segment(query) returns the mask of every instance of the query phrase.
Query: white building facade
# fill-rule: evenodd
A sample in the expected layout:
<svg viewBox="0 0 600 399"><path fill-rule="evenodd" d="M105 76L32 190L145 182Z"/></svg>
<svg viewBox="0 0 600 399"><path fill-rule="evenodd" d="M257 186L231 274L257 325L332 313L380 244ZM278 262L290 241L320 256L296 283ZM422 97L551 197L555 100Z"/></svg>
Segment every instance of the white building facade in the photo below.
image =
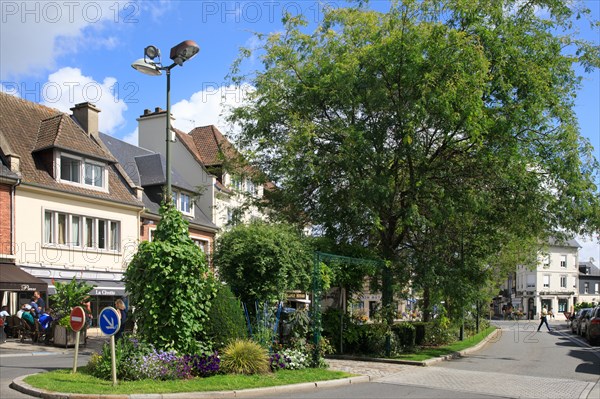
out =
<svg viewBox="0 0 600 399"><path fill-rule="evenodd" d="M572 239L562 243L552 239L546 251L538 254L538 262L534 270L522 265L517 266L516 277L516 296L512 303L518 309L522 309L528 319L537 319L542 308L552 309L556 319L565 320L564 312L573 312L573 307L577 301L579 268L578 258L579 244Z"/></svg>

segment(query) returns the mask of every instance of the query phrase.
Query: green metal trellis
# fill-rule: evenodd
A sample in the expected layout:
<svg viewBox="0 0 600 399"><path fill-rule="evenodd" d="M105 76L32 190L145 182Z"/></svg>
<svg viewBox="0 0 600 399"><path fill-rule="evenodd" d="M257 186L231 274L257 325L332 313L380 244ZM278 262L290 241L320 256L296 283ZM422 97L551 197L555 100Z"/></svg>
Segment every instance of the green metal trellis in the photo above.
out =
<svg viewBox="0 0 600 399"><path fill-rule="evenodd" d="M334 261L339 261L343 263L367 265L374 265L380 267L385 265L384 261L378 260L355 258L316 251L313 258L312 288L311 317L313 325L313 341L314 345L313 356L313 366L317 367L319 362L319 348L322 328L321 323L321 311L322 283L320 263L327 260ZM386 346L389 347L389 338L386 342Z"/></svg>

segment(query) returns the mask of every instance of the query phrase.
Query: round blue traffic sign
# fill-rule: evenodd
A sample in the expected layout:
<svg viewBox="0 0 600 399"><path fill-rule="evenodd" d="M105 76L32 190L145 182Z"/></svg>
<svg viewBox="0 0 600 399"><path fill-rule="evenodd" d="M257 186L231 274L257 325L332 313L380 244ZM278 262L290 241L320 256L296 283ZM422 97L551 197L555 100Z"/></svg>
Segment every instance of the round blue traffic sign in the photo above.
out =
<svg viewBox="0 0 600 399"><path fill-rule="evenodd" d="M105 307L101 312L99 316L99 326L102 332L106 335L113 335L119 331L121 321L119 312L115 308L111 307Z"/></svg>

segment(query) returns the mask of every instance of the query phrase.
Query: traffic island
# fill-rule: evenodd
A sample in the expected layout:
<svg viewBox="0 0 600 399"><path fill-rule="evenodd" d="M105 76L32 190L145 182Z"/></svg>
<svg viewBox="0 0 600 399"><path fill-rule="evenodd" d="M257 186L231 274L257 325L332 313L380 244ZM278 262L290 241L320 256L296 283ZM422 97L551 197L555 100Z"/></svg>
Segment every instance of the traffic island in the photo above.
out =
<svg viewBox="0 0 600 399"><path fill-rule="evenodd" d="M181 399L188 398L192 399L217 398L259 397L263 395L281 394L294 392L311 391L327 388L347 386L348 385L369 382L370 376L355 376L332 380L327 380L286 385L272 386L268 387L231 390L199 392L155 393L115 394L100 394L56 392L34 387L23 380L29 376L22 376L17 378L11 383L10 387L22 393L32 396L47 399Z"/></svg>

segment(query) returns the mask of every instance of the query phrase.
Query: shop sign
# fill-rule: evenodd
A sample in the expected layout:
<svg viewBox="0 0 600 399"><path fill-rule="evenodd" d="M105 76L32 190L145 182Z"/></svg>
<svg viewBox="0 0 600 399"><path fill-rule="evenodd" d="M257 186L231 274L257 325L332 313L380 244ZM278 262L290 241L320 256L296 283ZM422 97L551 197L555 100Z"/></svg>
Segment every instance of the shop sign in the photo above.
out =
<svg viewBox="0 0 600 399"><path fill-rule="evenodd" d="M117 296L117 295L116 291L112 290L100 289L94 289L94 294L92 295L105 296Z"/></svg>

